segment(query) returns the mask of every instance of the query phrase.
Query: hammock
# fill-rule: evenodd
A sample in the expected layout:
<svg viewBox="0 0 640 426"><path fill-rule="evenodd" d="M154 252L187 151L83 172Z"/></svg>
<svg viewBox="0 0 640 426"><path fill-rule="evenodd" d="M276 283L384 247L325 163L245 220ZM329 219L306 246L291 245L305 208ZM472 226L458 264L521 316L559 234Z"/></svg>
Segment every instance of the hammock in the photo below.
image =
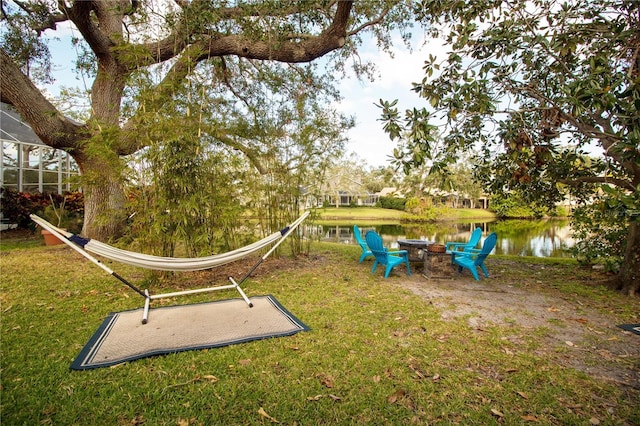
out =
<svg viewBox="0 0 640 426"><path fill-rule="evenodd" d="M151 300L190 294L235 288L240 294L248 305L253 306L240 286L251 274L306 218L311 212L306 212L290 225L256 242L229 252L215 255L196 258L180 258L155 256L121 249L93 239L87 239L62 230L36 215L30 215L31 219L36 223L53 234L73 249L145 298L145 306L142 322L146 325L148 318L149 305ZM240 281L236 282L232 277L228 277L232 284L206 288L154 295L150 295L148 290L141 290L116 273L90 254L90 253L125 264L147 269L167 271L194 271L214 268L246 257L252 253L278 241L265 255L263 255L260 259Z"/></svg>
<svg viewBox="0 0 640 426"><path fill-rule="evenodd" d="M50 232L54 230L59 234L89 252L114 261L142 268L165 271L193 271L209 269L229 263L242 258L276 241L286 233L289 227L274 233L257 242L226 253L198 258L180 258L156 256L120 249L97 240L84 238L67 232L54 226L45 220L35 215L31 215L32 220Z"/></svg>

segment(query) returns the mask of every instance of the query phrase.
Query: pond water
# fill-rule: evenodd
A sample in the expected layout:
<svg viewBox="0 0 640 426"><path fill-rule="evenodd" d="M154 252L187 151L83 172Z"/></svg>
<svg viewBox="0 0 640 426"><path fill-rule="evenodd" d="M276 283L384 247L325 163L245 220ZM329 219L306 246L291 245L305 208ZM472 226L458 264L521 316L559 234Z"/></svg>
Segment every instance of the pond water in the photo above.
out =
<svg viewBox="0 0 640 426"><path fill-rule="evenodd" d="M507 220L488 222L441 222L425 224L397 224L369 225L362 221L357 223L363 234L372 229L382 235L386 247L397 248L397 239L423 239L440 243L451 242L467 242L473 229L480 227L483 231L483 240L490 232L496 232L498 237L497 243L493 253L498 254L543 257L571 257L567 250L575 244L571 231L570 222L566 220L549 219L551 220ZM337 242L348 244L357 244L353 236L353 225L342 224L338 225L325 224L313 226L310 230L319 240Z"/></svg>

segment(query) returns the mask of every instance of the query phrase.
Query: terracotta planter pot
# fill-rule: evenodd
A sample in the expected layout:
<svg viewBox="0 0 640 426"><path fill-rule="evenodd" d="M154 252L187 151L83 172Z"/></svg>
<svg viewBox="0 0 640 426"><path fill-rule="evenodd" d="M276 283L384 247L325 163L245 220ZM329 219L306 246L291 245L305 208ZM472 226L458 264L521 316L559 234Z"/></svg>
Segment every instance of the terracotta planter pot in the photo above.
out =
<svg viewBox="0 0 640 426"><path fill-rule="evenodd" d="M57 238L54 234L47 230L42 230L41 233L44 238L45 242L45 245L49 246L50 245L56 245L63 244L63 242Z"/></svg>
<svg viewBox="0 0 640 426"><path fill-rule="evenodd" d="M445 253L446 251L446 246L442 244L432 244L427 247L427 249L428 251L434 253Z"/></svg>

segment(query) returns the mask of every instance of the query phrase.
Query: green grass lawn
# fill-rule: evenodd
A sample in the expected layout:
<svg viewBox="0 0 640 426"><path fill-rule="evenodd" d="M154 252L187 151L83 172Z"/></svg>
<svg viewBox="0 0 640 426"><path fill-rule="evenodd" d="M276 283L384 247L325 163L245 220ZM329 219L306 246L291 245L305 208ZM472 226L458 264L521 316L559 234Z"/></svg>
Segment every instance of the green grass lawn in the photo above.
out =
<svg viewBox="0 0 640 426"><path fill-rule="evenodd" d="M326 208L321 208L316 210L320 220L336 220L340 221L359 220L383 220L398 221L403 217L404 212L398 210L386 209L371 207L345 208L328 207Z"/></svg>
<svg viewBox="0 0 640 426"><path fill-rule="evenodd" d="M79 372L69 370L69 365L109 312L141 307L143 299L65 246L45 247L27 240L17 244L3 241L0 256L2 279L1 305L2 423L7 425L72 424L129 425L239 425L279 423L289 425L346 424L591 424L640 424L637 389L625 389L551 362L542 353L544 330L526 332L513 325L488 327L480 331L470 327L464 318L444 321L438 308L393 283L402 276L384 280L356 262L359 248L335 244L314 244L308 257L278 260L278 267L260 267L244 288L249 295L273 294L286 308L312 328L309 332L210 350L193 351L144 359L112 367ZM603 311L615 311L621 320L636 303L582 284L573 264L546 263L537 278L565 288L570 298L578 291L602 304ZM184 273L149 284L157 291L186 288L216 277L202 273ZM169 305L238 296L236 292L223 292L165 301ZM134 268L110 264L114 270L138 283L150 278ZM532 273L525 268L503 285L521 285ZM518 345L503 337L520 335Z"/></svg>
<svg viewBox="0 0 640 426"><path fill-rule="evenodd" d="M334 207L316 209L319 221L346 222L355 220L386 223L390 222L398 222L404 219L409 219L416 220L416 216L409 217L405 212L397 210L372 207L360 207L354 208L342 207L338 208ZM438 220L495 219L496 215L486 210L476 209L466 209L436 208Z"/></svg>

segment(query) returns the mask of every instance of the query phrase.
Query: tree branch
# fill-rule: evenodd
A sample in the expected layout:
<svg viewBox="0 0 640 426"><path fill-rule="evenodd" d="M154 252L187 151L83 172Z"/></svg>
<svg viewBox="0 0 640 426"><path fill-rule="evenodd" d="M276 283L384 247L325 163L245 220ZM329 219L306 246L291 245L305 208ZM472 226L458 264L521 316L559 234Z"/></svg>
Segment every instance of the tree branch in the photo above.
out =
<svg viewBox="0 0 640 426"><path fill-rule="evenodd" d="M285 41L275 49L272 43L253 39L239 35L228 35L224 36L212 35L208 37L204 36L201 40L209 47L197 61L201 61L216 56L233 55L250 59L265 60L271 60L294 63L309 62L322 56L331 51L341 47L345 44L347 35L347 26L353 1L340 1L337 5L335 14L332 22L321 34L296 41ZM157 42L149 43L143 45L149 54L144 64L131 64L132 68L165 61L174 57L186 47L195 34L191 34L183 23L179 23L174 32L164 39ZM235 8L221 10L222 15L231 18L239 14L241 9ZM284 10L273 16L287 15L297 11L293 8Z"/></svg>
<svg viewBox="0 0 640 426"><path fill-rule="evenodd" d="M340 1L337 6L334 19L330 26L319 35L300 42L286 42L274 50L270 43L254 40L238 35L223 36L219 38L211 37L190 45L187 44L183 29L178 28L174 34L157 43L150 43L145 45L154 62L160 62L176 56L176 52L180 51L180 58L173 65L161 83L156 87L150 101L144 107L152 109L159 109L167 96L171 95L176 84L184 79L193 68L194 64L218 56L233 55L250 59L271 60L293 63L310 61L344 45L347 25L353 1ZM125 136L122 153L134 152L141 147L140 142L134 138ZM134 129L136 120L135 116L124 125L125 135L134 133L127 131ZM136 68L141 64L130 64L131 69ZM151 49L156 49L154 54Z"/></svg>
<svg viewBox="0 0 640 426"><path fill-rule="evenodd" d="M209 135L223 144L235 150L242 152L248 159L253 166L257 169L259 173L263 175L267 173L266 168L262 164L258 155L255 150L251 149L235 139L224 133L219 128L206 130Z"/></svg>
<svg viewBox="0 0 640 426"><path fill-rule="evenodd" d="M391 9L391 7L386 7L377 18L364 23L358 27L348 32L348 36L350 36L358 33L366 28L380 24L384 19Z"/></svg>
<svg viewBox="0 0 640 426"><path fill-rule="evenodd" d="M582 177L577 177L573 179L558 179L557 181L566 185L571 186L577 186L582 183L602 183L611 184L631 191L635 191L634 185L629 181L622 179L609 177L591 176L586 176Z"/></svg>
<svg viewBox="0 0 640 426"><path fill-rule="evenodd" d="M94 21L91 17L92 11L97 13L96 4L92 1L78 1L74 2L72 7L68 8L64 0L58 0L58 6L61 11L69 17L97 57L100 58L111 54L110 49L115 45L109 37Z"/></svg>
<svg viewBox="0 0 640 426"><path fill-rule="evenodd" d="M86 137L85 132L86 126L75 123L63 116L42 94L31 81L22 72L2 48L0 51L0 90L2 102L12 105L19 111L23 119L28 122L38 137L46 144L54 148L63 149L73 149L78 147L78 141Z"/></svg>
<svg viewBox="0 0 640 426"><path fill-rule="evenodd" d="M142 115L144 110L155 111L160 110L163 104L174 94L175 88L182 81L187 77L193 66L190 56L199 56L199 52L203 49L198 45L192 45L183 53L182 57L175 62L159 84L146 90L140 97L145 100L141 102L136 112L124 125L119 155L127 155L135 152L143 147L144 143L138 138L135 130Z"/></svg>
<svg viewBox="0 0 640 426"><path fill-rule="evenodd" d="M56 24L68 20L68 19L64 14L60 13L61 14L49 14L43 21L41 25L35 26L30 29L36 31L40 35L44 31L48 29L56 30ZM15 0L14 1L15 4L26 13L29 15L34 15L35 11L29 7L29 5L21 1ZM4 2L3 4L3 15L4 13Z"/></svg>

